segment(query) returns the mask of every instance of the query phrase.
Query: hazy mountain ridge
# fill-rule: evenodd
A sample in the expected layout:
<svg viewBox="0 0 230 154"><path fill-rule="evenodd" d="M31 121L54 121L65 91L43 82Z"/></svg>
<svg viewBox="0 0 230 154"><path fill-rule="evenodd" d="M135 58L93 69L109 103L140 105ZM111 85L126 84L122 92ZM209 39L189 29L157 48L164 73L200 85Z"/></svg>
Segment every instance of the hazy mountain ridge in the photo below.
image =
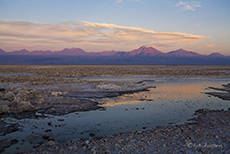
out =
<svg viewBox="0 0 230 154"><path fill-rule="evenodd" d="M187 51L183 49L172 51L165 53L158 50L152 47L147 47L143 46L128 52L122 51L114 51L90 52L86 52L80 48L66 48L62 50L58 51L46 51L36 50L31 52L25 49L12 52L6 52L0 49L0 64L7 64L11 65L13 64L18 65L16 64L45 65L230 65L230 56L225 56L219 53L214 53L207 55L202 55L192 51Z"/></svg>
<svg viewBox="0 0 230 154"><path fill-rule="evenodd" d="M111 56L134 57L153 57L157 56L164 57L203 57L205 56L210 57L229 57L222 54L216 52L208 55L202 55L192 51L188 51L183 49L179 49L174 51L171 51L167 53L162 52L152 47L148 47L142 46L140 48L125 52L126 51L118 51L110 50L112 51L92 52L87 52L80 48L66 48L62 50L58 51L51 51L47 50L45 51L39 50L29 51L25 49L13 51L14 52L5 52L4 50L0 49L0 55L37 55L41 56L50 55L56 56L54 55L61 56Z"/></svg>

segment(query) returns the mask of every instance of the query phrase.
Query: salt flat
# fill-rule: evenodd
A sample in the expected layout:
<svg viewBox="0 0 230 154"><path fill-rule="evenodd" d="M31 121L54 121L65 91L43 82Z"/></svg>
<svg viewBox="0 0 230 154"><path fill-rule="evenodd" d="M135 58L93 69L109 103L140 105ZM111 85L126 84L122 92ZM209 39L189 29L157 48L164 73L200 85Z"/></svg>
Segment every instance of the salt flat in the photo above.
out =
<svg viewBox="0 0 230 154"><path fill-rule="evenodd" d="M33 146L34 152L47 151L54 152L57 147L67 152L81 152L86 153L97 152L102 153L108 151L112 152L131 151L138 153L144 150L147 152L153 151L158 152L177 152L181 150L196 152L200 150L206 152L224 151L229 150L226 142L229 138L226 131L229 125L227 120L229 116L229 111L227 111L230 106L229 101L220 99L214 95L219 88L224 92L222 85L227 85L230 81L230 66L93 66L85 65L87 66L29 65L22 66L18 65L2 65L0 68L0 81L1 121L3 126L0 138L2 144L1 151L12 152L30 150ZM199 135L189 136L190 131L194 131L201 134L208 130L212 133L222 137L215 139L209 134L204 135L202 140L198 139ZM210 114L214 118L218 119L223 115L223 123L216 122L212 128L209 122L213 119L205 115ZM165 129L169 129L171 136L178 135L183 136L179 142L171 143L174 139L168 136ZM10 124L15 128L10 131L5 130ZM186 120L194 118L193 122L188 124ZM206 147L196 147L200 144L203 145L207 142ZM180 127L185 131L177 132ZM199 122L199 117L206 120ZM197 119L196 112L200 114ZM212 148L207 148L207 145L212 146ZM188 136L192 138L188 141ZM105 139L109 143L104 143ZM127 136L130 140L126 141ZM214 144L218 145L215 149ZM118 135L113 134L123 133Z"/></svg>

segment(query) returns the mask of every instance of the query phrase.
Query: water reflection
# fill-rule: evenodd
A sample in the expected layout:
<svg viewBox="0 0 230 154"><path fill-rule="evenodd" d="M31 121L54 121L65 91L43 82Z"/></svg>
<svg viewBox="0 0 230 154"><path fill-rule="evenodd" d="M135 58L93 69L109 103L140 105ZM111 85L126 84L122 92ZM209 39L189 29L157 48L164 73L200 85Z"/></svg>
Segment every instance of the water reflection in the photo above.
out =
<svg viewBox="0 0 230 154"><path fill-rule="evenodd" d="M181 100L192 100L197 98L204 99L208 96L203 93L209 89L206 89L210 86L216 87L220 87L222 85L220 82L214 83L216 82L207 82L189 83L191 82L182 83L177 83L159 84L154 88L149 88L148 91L141 92L132 94L127 94L114 98L109 98L103 99L99 101L102 105L101 106L105 107L126 104L134 104L146 102L150 102L154 103L154 101L161 100L168 100L172 101Z"/></svg>

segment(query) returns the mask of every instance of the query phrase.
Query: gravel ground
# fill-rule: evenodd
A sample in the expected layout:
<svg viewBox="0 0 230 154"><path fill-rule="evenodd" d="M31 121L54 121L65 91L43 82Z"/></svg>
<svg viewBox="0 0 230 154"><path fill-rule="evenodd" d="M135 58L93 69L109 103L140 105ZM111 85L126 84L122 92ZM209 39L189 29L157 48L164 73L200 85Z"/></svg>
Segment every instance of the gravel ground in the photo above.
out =
<svg viewBox="0 0 230 154"><path fill-rule="evenodd" d="M167 76L171 77L175 76L186 77L229 77L230 75L230 66L179 66L181 65L175 66L146 66L136 66L132 65L132 66L127 65L117 66L113 66L107 65L109 66L92 65L94 66L88 65L80 65L72 66L66 65L62 66L52 65L47 66L39 65L2 65L0 68L0 73L15 73L15 76L0 76L0 82L15 82L13 81L22 82L27 80L23 78L15 79L19 77L18 72L31 73L32 79L28 77L31 81L47 84L51 83L55 83L53 77L70 77L103 76L129 76L142 75L163 76ZM43 77L42 82L38 79ZM33 76L34 73L37 76ZM64 81L68 83L68 80ZM23 74L20 75L23 76ZM55 80L58 81L58 79Z"/></svg>

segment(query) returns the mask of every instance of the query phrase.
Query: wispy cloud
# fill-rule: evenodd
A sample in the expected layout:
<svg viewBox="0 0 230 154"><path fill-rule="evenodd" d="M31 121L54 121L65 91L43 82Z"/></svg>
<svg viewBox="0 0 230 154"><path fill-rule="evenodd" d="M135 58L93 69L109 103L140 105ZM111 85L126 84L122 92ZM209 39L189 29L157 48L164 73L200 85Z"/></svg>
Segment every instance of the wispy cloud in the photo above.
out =
<svg viewBox="0 0 230 154"><path fill-rule="evenodd" d="M122 0L116 0L116 3L122 3L124 1Z"/></svg>
<svg viewBox="0 0 230 154"><path fill-rule="evenodd" d="M206 48L215 47L217 45L213 44L204 44L206 45L198 46L198 48Z"/></svg>
<svg viewBox="0 0 230 154"><path fill-rule="evenodd" d="M127 0L126 1L135 2L140 2L142 0ZM120 3L124 2L125 0L117 0L114 2L119 3Z"/></svg>
<svg viewBox="0 0 230 154"><path fill-rule="evenodd" d="M53 50L60 49L66 47L81 47L87 50L99 51L103 50L112 49L118 50L125 49L132 49L139 46L144 45L154 44L158 46L162 45L162 47L173 46L180 44L186 45L187 44L189 45L194 44L208 37L206 36L183 33L175 32L159 32L142 28L134 27L122 26L113 24L101 23L96 23L83 21L77 22L53 23L36 23L21 21L0 21L0 48L11 50L20 48L37 49L48 49Z"/></svg>
<svg viewBox="0 0 230 154"><path fill-rule="evenodd" d="M184 9L182 10L196 11L197 8L201 7L201 6L200 2L194 1L180 1L174 6L178 7L182 7Z"/></svg>

